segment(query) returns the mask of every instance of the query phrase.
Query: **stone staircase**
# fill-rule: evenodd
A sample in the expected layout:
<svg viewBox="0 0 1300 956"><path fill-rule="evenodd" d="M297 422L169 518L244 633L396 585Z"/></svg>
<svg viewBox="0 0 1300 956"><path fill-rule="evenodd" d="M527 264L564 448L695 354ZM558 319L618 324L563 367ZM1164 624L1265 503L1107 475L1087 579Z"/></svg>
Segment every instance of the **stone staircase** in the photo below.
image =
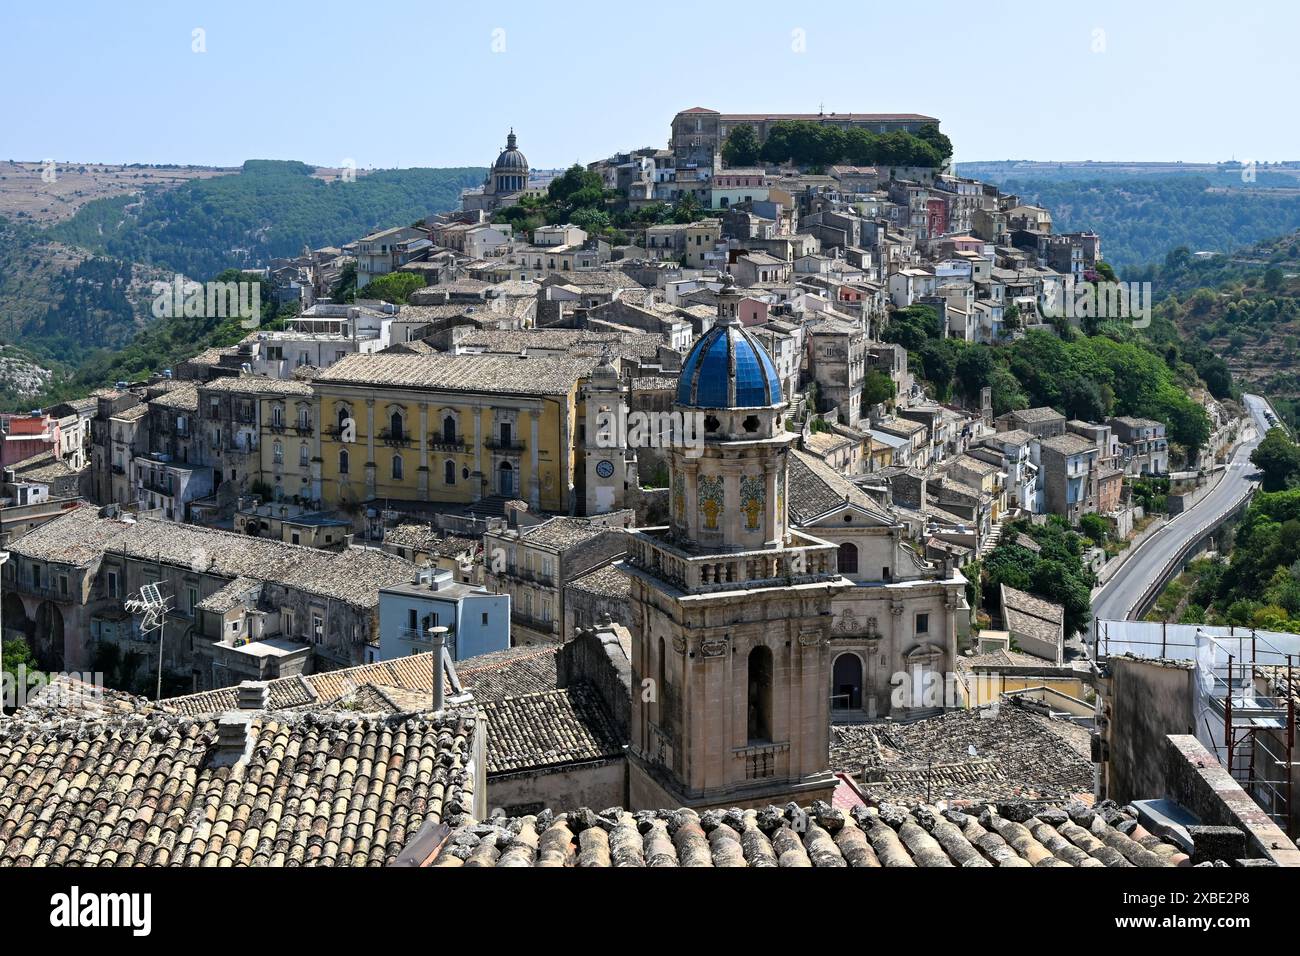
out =
<svg viewBox="0 0 1300 956"><path fill-rule="evenodd" d="M981 544L978 553L978 557L982 558L992 551L1001 540L1004 522L1000 521L992 525L989 533Z"/></svg>
<svg viewBox="0 0 1300 956"><path fill-rule="evenodd" d="M514 498L501 495L492 495L483 498L467 506L462 513L478 518L503 518L505 514L505 506L508 501L514 500Z"/></svg>

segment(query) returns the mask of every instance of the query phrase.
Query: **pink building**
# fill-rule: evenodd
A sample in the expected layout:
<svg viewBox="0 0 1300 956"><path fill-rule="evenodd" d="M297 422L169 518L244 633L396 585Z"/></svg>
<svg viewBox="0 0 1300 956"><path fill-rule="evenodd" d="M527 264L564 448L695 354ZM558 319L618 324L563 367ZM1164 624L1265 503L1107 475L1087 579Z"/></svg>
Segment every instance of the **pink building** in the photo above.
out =
<svg viewBox="0 0 1300 956"><path fill-rule="evenodd" d="M0 467L4 467L53 449L57 455L61 445L61 430L58 419L43 414L16 415L10 414L0 415L0 432L3 436L3 442L0 446Z"/></svg>
<svg viewBox="0 0 1300 956"><path fill-rule="evenodd" d="M750 297L743 297L738 304L737 313L742 325L746 326L761 325L769 321L770 304L766 301Z"/></svg>

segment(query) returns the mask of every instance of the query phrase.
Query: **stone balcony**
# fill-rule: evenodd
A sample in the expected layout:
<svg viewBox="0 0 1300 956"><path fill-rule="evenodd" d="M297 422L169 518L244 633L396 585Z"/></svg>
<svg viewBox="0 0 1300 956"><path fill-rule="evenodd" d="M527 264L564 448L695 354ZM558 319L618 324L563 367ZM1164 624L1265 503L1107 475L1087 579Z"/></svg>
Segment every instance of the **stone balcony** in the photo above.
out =
<svg viewBox="0 0 1300 956"><path fill-rule="evenodd" d="M836 546L799 532L790 532L785 548L748 551L715 552L682 547L670 541L668 527L644 528L630 535L626 563L632 567L669 582L688 593L734 590L746 586L776 586L834 580L838 578Z"/></svg>

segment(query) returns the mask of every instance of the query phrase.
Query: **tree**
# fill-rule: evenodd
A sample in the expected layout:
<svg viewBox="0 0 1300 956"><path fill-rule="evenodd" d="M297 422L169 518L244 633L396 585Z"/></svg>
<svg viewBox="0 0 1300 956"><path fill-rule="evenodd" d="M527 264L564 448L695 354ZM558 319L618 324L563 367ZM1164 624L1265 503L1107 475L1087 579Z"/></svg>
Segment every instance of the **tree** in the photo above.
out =
<svg viewBox="0 0 1300 956"><path fill-rule="evenodd" d="M21 687L19 683L20 673L25 675L28 686L32 683L33 678L42 679L37 667L37 661L29 645L24 639L11 637L3 641L3 657L0 667L8 675L12 686L16 692L15 700L20 701L25 697L25 687Z"/></svg>
<svg viewBox="0 0 1300 956"><path fill-rule="evenodd" d="M1079 523L1081 532L1097 545L1103 545L1109 534L1109 525L1103 517L1094 513L1089 513L1081 517Z"/></svg>
<svg viewBox="0 0 1300 956"><path fill-rule="evenodd" d="M925 342L920 350L921 368L924 378L934 386L936 397L945 401L950 396L952 379L956 369L955 341L947 339L933 339Z"/></svg>
<svg viewBox="0 0 1300 956"><path fill-rule="evenodd" d="M758 162L760 145L753 126L746 124L742 124L732 129L722 147L722 157L725 165L729 167L738 167L751 166Z"/></svg>
<svg viewBox="0 0 1300 956"><path fill-rule="evenodd" d="M953 147L950 139L940 131L937 124L925 124L917 130L916 137L932 146L944 161L953 156Z"/></svg>
<svg viewBox="0 0 1300 956"><path fill-rule="evenodd" d="M688 224L694 222L698 217L700 210L699 204L693 194L687 192L676 204L673 217L674 222L680 224Z"/></svg>
<svg viewBox="0 0 1300 956"><path fill-rule="evenodd" d="M426 286L425 280L417 274L406 272L392 272L375 278L357 292L357 297L365 299L376 299L395 304L406 304L408 295Z"/></svg>
<svg viewBox="0 0 1300 956"><path fill-rule="evenodd" d="M864 409L871 406L887 402L893 399L895 392L895 386L891 376L878 369L871 369L864 378L862 403Z"/></svg>
<svg viewBox="0 0 1300 956"><path fill-rule="evenodd" d="M928 339L940 339L942 332L937 310L930 306L917 304L895 311L891 316L882 334L884 341L901 345L909 351L919 351Z"/></svg>
<svg viewBox="0 0 1300 956"><path fill-rule="evenodd" d="M333 302L351 301L351 297L355 292L357 276L356 261L348 261L341 270L337 279L330 292L330 297Z"/></svg>
<svg viewBox="0 0 1300 956"><path fill-rule="evenodd" d="M548 186L547 194L550 201L556 203L566 203L577 193L583 190L594 190L603 196L603 181L599 173L587 170L580 165L574 164L560 176L552 180Z"/></svg>
<svg viewBox="0 0 1300 956"><path fill-rule="evenodd" d="M968 399L978 398L982 389L991 385L997 364L991 349L982 345L976 345L963 350L956 360L955 375L958 388L962 395Z"/></svg>
<svg viewBox="0 0 1300 956"><path fill-rule="evenodd" d="M1269 430L1265 437L1251 454L1249 461L1261 470L1263 490L1269 492L1281 491L1292 487L1300 476L1300 448L1290 439L1285 430L1279 427L1274 427Z"/></svg>

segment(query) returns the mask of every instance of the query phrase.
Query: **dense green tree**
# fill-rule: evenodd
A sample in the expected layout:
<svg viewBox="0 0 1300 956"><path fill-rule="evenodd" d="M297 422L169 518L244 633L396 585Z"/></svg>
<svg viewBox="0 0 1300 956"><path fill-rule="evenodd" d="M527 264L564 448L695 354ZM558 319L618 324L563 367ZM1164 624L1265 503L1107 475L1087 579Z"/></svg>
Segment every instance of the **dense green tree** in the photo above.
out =
<svg viewBox="0 0 1300 956"><path fill-rule="evenodd" d="M1060 520L1051 520L1039 526L1027 521L1014 521L1005 526L1002 540L983 561L983 592L994 602L1001 583L1063 606L1067 634L1083 630L1090 619L1091 589L1095 583L1095 576L1082 563L1080 538ZM1017 543L1021 534L1038 544L1039 551L1035 552Z"/></svg>
<svg viewBox="0 0 1300 956"><path fill-rule="evenodd" d="M760 146L755 130L751 124L740 124L731 130L722 147L722 157L725 165L733 168L751 166L758 162Z"/></svg>
<svg viewBox="0 0 1300 956"><path fill-rule="evenodd" d="M1263 439L1251 454L1250 460L1261 472L1263 489L1268 492L1281 491L1294 486L1300 478L1300 448L1291 439L1285 429L1274 427L1269 430Z"/></svg>
<svg viewBox="0 0 1300 956"><path fill-rule="evenodd" d="M901 345L909 351L918 351L928 340L942 338L940 321L937 310L930 306L917 304L898 310L891 314L889 321L882 333L884 341Z"/></svg>
<svg viewBox="0 0 1300 956"><path fill-rule="evenodd" d="M426 283L421 276L407 272L394 272L372 279L356 296L360 298L376 299L395 304L405 304L410 294L424 287Z"/></svg>
<svg viewBox="0 0 1300 956"><path fill-rule="evenodd" d="M890 401L894 398L895 386L891 377L878 369L872 369L866 374L863 384L862 403L864 408Z"/></svg>

